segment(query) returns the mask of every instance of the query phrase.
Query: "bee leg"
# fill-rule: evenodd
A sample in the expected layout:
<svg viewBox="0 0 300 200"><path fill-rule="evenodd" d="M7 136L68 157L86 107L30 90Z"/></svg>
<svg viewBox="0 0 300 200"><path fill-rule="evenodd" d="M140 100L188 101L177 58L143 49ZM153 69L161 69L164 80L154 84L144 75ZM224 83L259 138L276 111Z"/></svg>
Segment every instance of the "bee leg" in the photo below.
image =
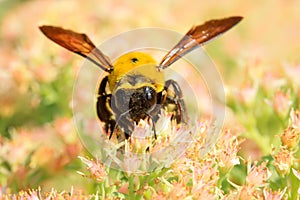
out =
<svg viewBox="0 0 300 200"><path fill-rule="evenodd" d="M157 138L155 125L155 121L154 123L153 119L151 119L152 121L152 128L154 135L156 141Z"/></svg>
<svg viewBox="0 0 300 200"><path fill-rule="evenodd" d="M151 119L153 122L154 123L156 123L159 118L161 111L163 102L164 102L165 98L166 97L162 94L166 92L160 92L158 93L157 94L157 102L155 106L149 113L150 114L147 114Z"/></svg>
<svg viewBox="0 0 300 200"><path fill-rule="evenodd" d="M128 113L123 113L125 114L122 114L118 116L116 116L117 122L117 126L118 126L123 129L124 134L126 139L130 138L129 137L132 133L134 129L134 122L131 121L133 120L128 119Z"/></svg>
<svg viewBox="0 0 300 200"><path fill-rule="evenodd" d="M115 126L116 124L112 110L110 106L111 104L111 94L107 94L106 89L106 87L108 82L108 78L107 76L101 81L98 93L98 95L96 107L97 111L97 115L100 120L101 121L105 123L104 128L106 132L110 134L109 136L109 140L110 139L114 131Z"/></svg>
<svg viewBox="0 0 300 200"><path fill-rule="evenodd" d="M180 87L177 82L171 79L165 82L165 86L166 96L164 102L164 106L169 107L167 106L171 104L175 105L174 113L175 111L174 118L175 118L177 123L182 123L186 124L188 121L187 110L183 99L183 95L181 90Z"/></svg>
<svg viewBox="0 0 300 200"><path fill-rule="evenodd" d="M157 139L156 131L155 124L157 120L158 119L156 119L147 113L145 113L151 120L152 124L152 128L154 135L155 139Z"/></svg>

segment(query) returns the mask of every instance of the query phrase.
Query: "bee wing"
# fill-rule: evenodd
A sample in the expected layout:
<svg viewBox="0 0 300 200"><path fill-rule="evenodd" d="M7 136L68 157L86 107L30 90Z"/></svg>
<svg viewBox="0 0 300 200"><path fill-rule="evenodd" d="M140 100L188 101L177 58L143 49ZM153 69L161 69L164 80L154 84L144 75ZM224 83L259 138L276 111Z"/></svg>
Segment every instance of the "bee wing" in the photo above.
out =
<svg viewBox="0 0 300 200"><path fill-rule="evenodd" d="M203 45L207 42L215 38L228 30L234 26L240 21L242 20L242 17L236 16L222 19L212 20L205 22L204 24L192 27L178 43L166 54L160 63L158 67L160 69L166 68L183 56L201 45Z"/></svg>
<svg viewBox="0 0 300 200"><path fill-rule="evenodd" d="M59 27L51 26L40 26L39 28L46 37L47 37L54 42L63 47L88 59L97 65L102 69L109 72L113 69L110 59L97 48L96 47L86 34L78 33L75 32L71 30L67 30ZM91 57L94 56L95 58Z"/></svg>

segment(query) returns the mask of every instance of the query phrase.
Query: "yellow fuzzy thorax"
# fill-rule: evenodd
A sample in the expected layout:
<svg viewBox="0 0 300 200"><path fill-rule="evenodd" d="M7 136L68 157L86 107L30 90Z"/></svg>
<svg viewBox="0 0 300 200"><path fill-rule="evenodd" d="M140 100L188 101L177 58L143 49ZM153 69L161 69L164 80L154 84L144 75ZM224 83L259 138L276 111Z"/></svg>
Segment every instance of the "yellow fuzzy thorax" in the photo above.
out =
<svg viewBox="0 0 300 200"><path fill-rule="evenodd" d="M131 52L126 54L125 54L118 58L114 64L114 70L108 76L108 80L111 92L115 89L116 84L123 78L128 75L141 75L146 77L152 80L154 84L153 84L156 89L157 93L163 90L164 84L164 77L163 72L159 72L157 69L157 63L154 58L150 55L142 52ZM150 83L146 83L144 84L148 84Z"/></svg>

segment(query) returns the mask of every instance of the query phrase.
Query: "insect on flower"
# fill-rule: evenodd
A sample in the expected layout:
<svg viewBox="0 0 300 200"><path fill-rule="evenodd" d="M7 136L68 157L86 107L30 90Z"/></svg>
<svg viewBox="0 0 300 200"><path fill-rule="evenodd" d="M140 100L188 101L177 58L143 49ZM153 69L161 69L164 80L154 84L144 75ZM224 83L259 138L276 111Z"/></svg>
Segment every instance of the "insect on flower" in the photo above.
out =
<svg viewBox="0 0 300 200"><path fill-rule="evenodd" d="M182 92L178 83L173 80L164 80L163 70L172 64L186 54L216 37L225 32L241 21L242 17L236 16L227 18L208 21L201 25L193 26L185 35L163 58L158 65L153 57L147 53L139 52L131 52L121 56L113 64L110 60L101 50L96 47L86 34L78 33L58 27L52 26L39 26L40 30L50 39L61 46L86 58L106 72L109 73L100 82L96 106L98 118L104 123L104 129L111 139L115 129L123 131L127 139L133 131L134 127L139 121L147 119L152 122L152 127L155 138L156 138L155 124L159 118L161 110L165 110L172 114L172 119L179 125L188 123L188 116Z"/></svg>

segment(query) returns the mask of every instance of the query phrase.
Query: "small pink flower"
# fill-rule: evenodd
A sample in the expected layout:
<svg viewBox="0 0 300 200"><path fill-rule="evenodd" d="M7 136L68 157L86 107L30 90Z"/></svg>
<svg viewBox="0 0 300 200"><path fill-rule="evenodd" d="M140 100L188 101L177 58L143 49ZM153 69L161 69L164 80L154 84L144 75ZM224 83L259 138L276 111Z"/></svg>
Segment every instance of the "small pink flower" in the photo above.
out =
<svg viewBox="0 0 300 200"><path fill-rule="evenodd" d="M249 184L245 184L245 185L240 187L239 189L238 196L236 199L244 200L261 199L258 191L256 187L253 187L253 186Z"/></svg>
<svg viewBox="0 0 300 200"><path fill-rule="evenodd" d="M33 150L38 147L38 142L35 141L35 144L33 141L31 137L32 137L33 133L27 130L18 130L18 134L13 132L11 140L7 139L3 140L3 144L0 149L0 157L1 157L9 162L13 171L17 170L20 166L22 166L25 161Z"/></svg>
<svg viewBox="0 0 300 200"><path fill-rule="evenodd" d="M285 118L288 113L292 104L292 101L289 92L286 93L282 91L279 91L274 94L274 95L272 104L273 108L278 115Z"/></svg>
<svg viewBox="0 0 300 200"><path fill-rule="evenodd" d="M156 193L154 193L153 197L152 195L152 200L164 200L168 199L168 197L166 193L160 190Z"/></svg>
<svg viewBox="0 0 300 200"><path fill-rule="evenodd" d="M240 164L239 158L237 157L237 153L238 149L234 147L231 147L233 149L229 149L230 147L228 149L225 149L220 152L217 159L219 160L218 163L220 167L223 171L227 172L231 170L233 166Z"/></svg>
<svg viewBox="0 0 300 200"><path fill-rule="evenodd" d="M148 148L149 150L152 144L152 129L150 125L146 121L142 120L141 120L138 125L136 125L134 130L130 138L130 147L132 152L141 153L145 153Z"/></svg>
<svg viewBox="0 0 300 200"><path fill-rule="evenodd" d="M261 86L262 84L262 86L266 92L271 92L275 90L277 90L286 84L286 80L283 78L281 74L276 71L266 71L264 75L262 81Z"/></svg>
<svg viewBox="0 0 300 200"><path fill-rule="evenodd" d="M189 188L183 183L181 182L177 183L179 182L175 182L171 183L172 185L172 187L168 195L168 199L178 199L178 200L186 198L189 196Z"/></svg>
<svg viewBox="0 0 300 200"><path fill-rule="evenodd" d="M57 132L62 138L64 142L69 143L73 143L78 141L78 136L76 133L73 122L71 118L63 117L61 118L59 118L55 119L54 123L54 127Z"/></svg>
<svg viewBox="0 0 300 200"><path fill-rule="evenodd" d="M287 148L291 149L298 145L300 138L300 129L298 128L296 129L292 127L287 127L289 128L286 128L281 136L280 136L282 144L284 145L282 146L287 146Z"/></svg>
<svg viewBox="0 0 300 200"><path fill-rule="evenodd" d="M191 192L192 193L194 198L197 199L215 199L216 197L215 189L217 185L217 182L219 178L219 173L215 164L210 158L206 158L208 159L204 159L202 163L194 163L194 165L192 169L193 171L193 186Z"/></svg>
<svg viewBox="0 0 300 200"><path fill-rule="evenodd" d="M293 155L294 154L285 147L283 146L282 145L277 153L274 152L274 149L272 153L274 158L274 164L279 174L284 175L288 174L290 171L290 167L292 166L294 158Z"/></svg>
<svg viewBox="0 0 300 200"><path fill-rule="evenodd" d="M138 156L137 154L130 152L126 152L124 155L124 159L121 167L123 171L127 172L127 174L136 173L140 172L141 170L140 168L143 160L142 160L141 156Z"/></svg>
<svg viewBox="0 0 300 200"><path fill-rule="evenodd" d="M41 198L41 197L38 192L39 191L33 190L28 190L30 191L26 192L23 193L25 198L28 200L40 200Z"/></svg>
<svg viewBox="0 0 300 200"><path fill-rule="evenodd" d="M99 182L103 181L106 178L107 174L106 174L104 165L97 159L96 161L87 159L83 157L79 156L79 158L83 163L87 165L87 169L88 169L91 175L91 177ZM84 173L80 172L77 172L83 176L87 176Z"/></svg>
<svg viewBox="0 0 300 200"><path fill-rule="evenodd" d="M233 166L236 165L240 164L239 159L239 158L237 155L238 151L240 150L239 143L235 136L230 133L230 131L225 131L222 136L220 140L222 140L217 143L217 153L216 158L218 162L218 164L222 171L226 172L230 171Z"/></svg>
<svg viewBox="0 0 300 200"><path fill-rule="evenodd" d="M281 190L276 191L272 191L271 189L264 188L263 192L264 200L282 200L283 198L286 199L288 198L284 198L284 195L287 189L287 186L284 190L280 191Z"/></svg>
<svg viewBox="0 0 300 200"><path fill-rule="evenodd" d="M254 101L257 94L258 86L253 83L246 83L248 84L243 84L238 90L237 92L239 101L243 104L247 106L251 106Z"/></svg>
<svg viewBox="0 0 300 200"><path fill-rule="evenodd" d="M265 186L267 182L271 175L271 173L266 166L266 163L264 162L259 165L256 165L256 162L254 163L252 167L251 168L251 164L248 160L249 164L247 166L247 171L246 184L250 185L255 188Z"/></svg>

